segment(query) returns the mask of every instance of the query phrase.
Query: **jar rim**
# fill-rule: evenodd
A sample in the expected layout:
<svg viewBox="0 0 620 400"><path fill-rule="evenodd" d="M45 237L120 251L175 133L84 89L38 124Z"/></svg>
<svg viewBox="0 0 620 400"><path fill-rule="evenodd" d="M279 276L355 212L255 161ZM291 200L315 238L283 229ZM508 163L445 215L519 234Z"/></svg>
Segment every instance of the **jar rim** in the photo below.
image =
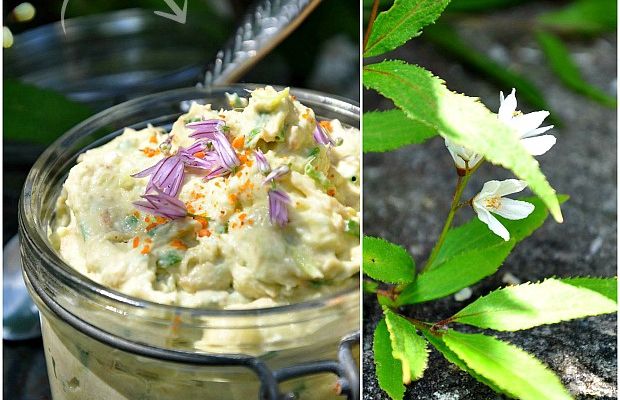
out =
<svg viewBox="0 0 620 400"><path fill-rule="evenodd" d="M19 201L19 220L20 240L28 243L29 247L35 250L46 268L64 283L81 294L103 297L107 301L113 304L165 312L189 313L195 317L238 317L261 316L316 309L358 293L360 287L354 286L336 291L325 296L294 303L270 307L247 309L222 309L180 306L159 303L139 298L108 288L84 275L66 263L52 246L47 237L47 225L40 220L39 213L44 203L39 198L33 199L33 195L40 196L40 193L33 193L33 187L43 179L40 175L40 171L44 171L48 164L58 153L62 145L76 142L85 133L81 131L96 121L109 119L111 115L124 110L146 105L152 101L164 98L174 99L187 97L187 101L198 99L202 96L212 96L217 93L224 95L226 91L250 89L267 86L247 83L207 88L184 88L165 91L133 99L119 104L97 113L72 128L60 137L41 154L31 169L26 179ZM290 88L291 92L302 102L315 102L340 109L359 121L359 103L342 97L306 89ZM272 85L277 90L284 86ZM84 152L83 147L78 154ZM27 275L28 270L23 267Z"/></svg>

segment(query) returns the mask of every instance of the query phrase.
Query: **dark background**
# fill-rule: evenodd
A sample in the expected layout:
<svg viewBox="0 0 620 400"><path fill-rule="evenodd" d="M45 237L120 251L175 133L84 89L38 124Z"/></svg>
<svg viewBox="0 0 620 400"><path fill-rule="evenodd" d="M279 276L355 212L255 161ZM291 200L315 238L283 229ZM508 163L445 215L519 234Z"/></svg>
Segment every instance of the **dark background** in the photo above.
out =
<svg viewBox="0 0 620 400"><path fill-rule="evenodd" d="M106 54L98 54L93 42L76 49L52 50L52 46L46 49L50 55L40 54L43 61L21 56L19 34L59 20L62 1L40 1L31 1L37 12L33 21L24 23L5 22L16 36L13 48L4 49L4 105L3 244L17 233L17 203L27 173L38 155L45 147L69 128L97 110L126 99L123 97L82 105L71 102L58 94L63 88L50 93L36 88L9 85L23 85L25 70L40 68L58 68L52 77L84 61L85 57L102 57L105 63ZM277 84L314 89L347 97L359 101L359 7L356 2L336 0L324 0L297 30L253 68L241 81L248 82ZM147 37L133 38L113 43L114 51L123 52L129 45L143 40L141 57L154 58L157 51L169 45L172 52L184 43L173 43L174 37L186 35L188 31L197 32L190 47L191 60L207 64L233 31L237 18L243 14L250 1L236 1L188 0L188 24L182 25L166 19L161 22L166 30L160 43L149 41ZM14 400L35 400L50 399L41 339L23 342L4 342L3 360L4 398ZM153 10L170 11L163 0L134 0L130 2L122 0L97 1L89 0L70 0L65 18L97 14L129 7L139 7L151 14ZM4 1L3 13L6 17L20 1ZM73 52L64 65L59 66L62 55L66 61L68 52ZM17 68L11 61L25 58ZM198 81L197 77L183 85L188 87ZM34 114L31 110L34 106L41 111ZM166 43L166 36L172 36L171 43ZM110 68L117 62L111 57ZM179 60L178 66L183 66L183 60ZM105 75L105 70L97 72Z"/></svg>

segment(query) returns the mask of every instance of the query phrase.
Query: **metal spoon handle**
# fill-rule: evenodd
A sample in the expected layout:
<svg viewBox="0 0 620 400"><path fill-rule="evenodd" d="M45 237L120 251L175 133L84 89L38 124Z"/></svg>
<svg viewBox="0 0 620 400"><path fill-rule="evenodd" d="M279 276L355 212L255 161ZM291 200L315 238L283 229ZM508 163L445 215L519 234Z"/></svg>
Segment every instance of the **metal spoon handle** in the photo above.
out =
<svg viewBox="0 0 620 400"><path fill-rule="evenodd" d="M208 87L218 85L226 85L236 81L252 66L293 31L322 0L259 0L251 6L233 35L222 49L217 52L216 59L206 70L204 77L204 82L197 85Z"/></svg>

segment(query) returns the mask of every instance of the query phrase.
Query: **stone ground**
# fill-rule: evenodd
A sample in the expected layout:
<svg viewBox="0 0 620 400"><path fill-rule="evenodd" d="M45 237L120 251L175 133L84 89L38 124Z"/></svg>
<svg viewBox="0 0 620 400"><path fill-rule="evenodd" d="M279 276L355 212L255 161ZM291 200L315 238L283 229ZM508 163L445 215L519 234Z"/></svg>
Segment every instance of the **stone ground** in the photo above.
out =
<svg viewBox="0 0 620 400"><path fill-rule="evenodd" d="M498 61L524 74L543 90L550 107L564 124L552 131L559 138L556 146L539 160L544 172L557 192L569 194L571 198L563 207L565 222L559 226L551 220L514 250L496 276L489 277L473 287L474 299L500 286L503 274L509 272L522 281L536 281L552 276L615 276L617 269L616 183L617 125L616 112L567 90L550 71L533 37L527 28L532 16L546 8L544 4L531 4L460 22L459 29L463 38ZM455 179L451 159L441 140L436 138L422 145L408 147L392 153L364 155L364 229L366 234L384 237L407 248L419 264L426 259L438 234L448 209ZM516 333L500 333L495 336L513 343L538 357L554 370L577 399L617 399L617 324L615 314L542 327ZM421 40L415 40L389 56L422 65L446 80L450 89L480 97L493 111L499 106L498 91L509 92L511 88L494 86ZM433 349L425 376L408 387L405 398L443 400L504 399L445 360ZM569 41L571 53L581 68L586 79L612 95L616 94L616 34L609 34L599 38ZM387 395L379 389L375 377L372 349L372 334L382 312L373 295L364 295L364 399L388 399ZM448 317L466 305L449 298L405 310L410 315L435 321ZM506 179L511 174L486 164L470 182L466 196L471 196L489 179ZM364 92L366 110L392 108L392 103L370 92ZM473 216L473 212L465 211L457 224ZM521 102L525 112L533 111Z"/></svg>

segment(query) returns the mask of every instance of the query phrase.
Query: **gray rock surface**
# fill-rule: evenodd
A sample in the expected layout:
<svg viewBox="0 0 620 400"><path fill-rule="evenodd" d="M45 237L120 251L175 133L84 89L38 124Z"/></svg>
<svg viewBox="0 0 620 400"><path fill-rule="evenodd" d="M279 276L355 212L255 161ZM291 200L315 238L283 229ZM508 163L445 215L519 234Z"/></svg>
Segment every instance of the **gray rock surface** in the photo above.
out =
<svg viewBox="0 0 620 400"><path fill-rule="evenodd" d="M404 314L435 322L448 317L476 298L502 285L502 277L507 271L522 281L536 281L552 276L615 276L617 271L616 182L617 112L567 90L550 71L530 31L521 28L545 5L531 4L460 23L460 34L472 45L500 62L524 74L543 90L552 109L564 125L551 131L559 138L556 147L539 159L542 169L557 192L569 194L572 198L563 205L564 223L560 225L551 220L517 247L497 274L472 287L474 294L470 300L458 303L452 297L404 309ZM426 259L438 235L448 209L455 181L452 161L440 138L435 138L422 145L406 147L395 152L364 155L364 229L366 234L384 237L405 247L420 264ZM617 399L616 315L605 315L513 333L500 333L495 336L513 343L538 357L554 370L577 399ZM422 65L446 80L450 89L478 97L495 112L499 105L498 91L510 92L511 87L496 87L442 54L422 40L416 40L389 56ZM408 387L405 398L440 400L498 399L503 398L445 360L433 349L425 376ZM611 33L601 38L568 41L571 53L579 64L587 80L613 95L616 90L616 35ZM379 388L375 379L372 353L372 334L382 312L373 295L364 295L364 399L389 399ZM486 164L472 179L464 196L473 196L486 180L511 178L510 172ZM367 90L363 97L366 110L392 108L391 102ZM472 218L474 213L468 210L457 215L457 224ZM521 101L520 106L524 112L534 111Z"/></svg>

